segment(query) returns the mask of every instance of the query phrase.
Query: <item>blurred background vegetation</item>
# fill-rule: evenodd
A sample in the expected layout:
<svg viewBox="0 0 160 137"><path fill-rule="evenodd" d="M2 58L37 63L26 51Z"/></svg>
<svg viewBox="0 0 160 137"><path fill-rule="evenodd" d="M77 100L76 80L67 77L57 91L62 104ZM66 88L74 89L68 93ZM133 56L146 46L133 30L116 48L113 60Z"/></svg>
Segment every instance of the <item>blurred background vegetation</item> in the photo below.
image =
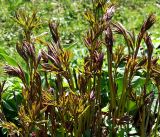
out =
<svg viewBox="0 0 160 137"><path fill-rule="evenodd" d="M29 11L33 10L37 10L41 18L43 24L37 33L38 34L45 32L48 32L48 21L49 19L53 20L57 20L59 22L60 26L61 39L64 46L69 47L77 47L81 48L83 43L83 35L87 27L87 21L85 21L84 16L85 11L92 7L91 0L1 0L0 3L0 48L5 48L9 54L14 56L15 45L19 37L20 39L20 34L21 30L17 26L17 25L12 18L14 15L16 10L20 8L24 8L24 9ZM153 42L157 42L156 43L160 42L160 33L159 29L160 23L160 0L112 0L108 2L113 2L117 7L114 19L117 23L117 21L123 24L127 29L132 30L139 30L142 23L144 19L148 14L153 13L157 14L157 21L153 28L150 30L152 35L157 39Z"/></svg>
<svg viewBox="0 0 160 137"><path fill-rule="evenodd" d="M92 9L92 0L0 0L0 61L0 66L4 65L3 61L7 62L10 64L15 64L16 59L21 65L22 59L17 56L16 49L16 44L18 40L22 39L21 32L22 30L18 26L13 19L15 12L19 9L23 9L28 11L32 11L37 10L40 17L42 24L38 30L38 32L34 32L34 36L49 33L48 24L48 20L54 20L58 22L60 26L59 30L61 37L61 42L64 48L68 48L72 49L74 54L73 59L73 65L76 66L81 63L82 60L78 57L85 56L86 50L83 41L83 37L86 31L89 24L85 19L84 14L87 10ZM148 31L152 36L152 38L155 48L159 48L160 42L160 30L159 32L160 24L160 0L107 0L116 5L116 11L112 21L119 22L125 26L127 30L135 31L135 33L139 31L143 21L151 13L155 13L157 18L155 25ZM0 70L1 80L7 79L3 74L2 67L0 67ZM44 35L44 41L48 41L50 39L48 35ZM157 49L155 56L159 56L159 52ZM123 45L124 41L119 41L119 44ZM38 48L41 48L41 45L38 45Z"/></svg>

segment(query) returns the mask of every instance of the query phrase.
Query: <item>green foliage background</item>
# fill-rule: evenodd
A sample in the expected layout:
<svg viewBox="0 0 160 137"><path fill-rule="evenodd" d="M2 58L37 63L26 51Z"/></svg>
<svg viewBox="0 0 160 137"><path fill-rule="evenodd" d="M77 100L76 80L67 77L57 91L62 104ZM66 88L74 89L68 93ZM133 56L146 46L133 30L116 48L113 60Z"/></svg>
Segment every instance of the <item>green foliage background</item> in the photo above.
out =
<svg viewBox="0 0 160 137"><path fill-rule="evenodd" d="M48 32L47 23L48 25L48 19L52 19L60 21L60 30L62 38L63 45L67 47L78 47L82 47L83 41L81 37L85 31L88 25L84 18L84 12L88 9L92 7L91 0L1 0L0 3L0 48L7 48L6 52L9 52L9 54L14 56L15 51L15 46L17 39L17 37L21 31L17 26L15 22L13 21L12 16L14 16L16 10L20 8L25 8L29 11L33 10L37 10L42 19L43 25L39 31L42 32ZM123 24L127 29L132 30L139 30L142 23L145 17L150 13L155 13L157 16L157 22L150 31L155 33L151 34L157 38L160 33L158 30L158 26L160 26L160 10L159 12L160 6L158 0L110 0L115 4L117 8L115 13L114 20L115 20ZM157 39L155 42L158 43Z"/></svg>

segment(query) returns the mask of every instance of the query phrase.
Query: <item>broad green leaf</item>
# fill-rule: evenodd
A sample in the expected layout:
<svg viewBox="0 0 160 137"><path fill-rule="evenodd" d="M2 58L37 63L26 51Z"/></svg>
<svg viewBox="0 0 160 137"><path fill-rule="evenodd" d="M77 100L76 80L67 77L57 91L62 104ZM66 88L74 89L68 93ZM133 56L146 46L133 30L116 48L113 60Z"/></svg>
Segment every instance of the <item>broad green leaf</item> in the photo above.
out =
<svg viewBox="0 0 160 137"><path fill-rule="evenodd" d="M11 107L9 103L7 101L3 100L2 99L3 105L4 107L10 111L14 112L15 111L13 107Z"/></svg>
<svg viewBox="0 0 160 137"><path fill-rule="evenodd" d="M9 65L17 66L17 63L13 58L6 54L2 53L0 53L0 54L5 60Z"/></svg>
<svg viewBox="0 0 160 137"><path fill-rule="evenodd" d="M4 50L6 49L0 48L0 53L5 54L6 54L8 53Z"/></svg>
<svg viewBox="0 0 160 137"><path fill-rule="evenodd" d="M118 88L117 93L118 91L118 96L120 96L122 92L123 88L123 77L120 77L116 79L116 83Z"/></svg>
<svg viewBox="0 0 160 137"><path fill-rule="evenodd" d="M126 105L126 108L129 113L131 112L132 113L133 111L134 113L137 107L135 102L129 100Z"/></svg>
<svg viewBox="0 0 160 137"><path fill-rule="evenodd" d="M102 108L101 111L107 113L109 110L109 105L107 105L107 106Z"/></svg>

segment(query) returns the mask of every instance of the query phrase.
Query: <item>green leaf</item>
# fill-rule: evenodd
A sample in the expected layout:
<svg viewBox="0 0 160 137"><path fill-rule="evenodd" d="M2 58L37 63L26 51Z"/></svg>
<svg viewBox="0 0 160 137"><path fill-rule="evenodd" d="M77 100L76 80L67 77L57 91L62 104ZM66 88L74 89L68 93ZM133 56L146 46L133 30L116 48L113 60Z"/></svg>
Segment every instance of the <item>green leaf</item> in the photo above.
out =
<svg viewBox="0 0 160 137"><path fill-rule="evenodd" d="M76 45L78 43L76 42L70 45L64 45L64 49L69 50L73 49Z"/></svg>
<svg viewBox="0 0 160 137"><path fill-rule="evenodd" d="M4 50L6 49L0 48L0 53L6 54L8 53Z"/></svg>
<svg viewBox="0 0 160 137"><path fill-rule="evenodd" d="M9 55L2 53L0 53L0 55L4 58L6 62L8 62L9 65L17 66L17 62L11 57L9 57Z"/></svg>
<svg viewBox="0 0 160 137"><path fill-rule="evenodd" d="M107 106L102 108L101 111L107 113L109 110L109 105L107 105Z"/></svg>
<svg viewBox="0 0 160 137"><path fill-rule="evenodd" d="M133 112L134 113L136 109L136 107L137 107L135 102L129 100L127 104L126 103L126 107L127 111L132 113Z"/></svg>
<svg viewBox="0 0 160 137"><path fill-rule="evenodd" d="M138 76L134 76L132 80L131 85L135 88L143 86L145 82L146 78Z"/></svg>
<svg viewBox="0 0 160 137"><path fill-rule="evenodd" d="M15 81L15 85L5 91L2 95L2 105L3 111L6 117L7 118L11 120L14 120L15 118L18 114L17 115L18 111L18 107L21 103L22 102L22 98L23 98L21 93L19 87L17 87L17 83Z"/></svg>
<svg viewBox="0 0 160 137"><path fill-rule="evenodd" d="M3 100L2 99L3 105L3 106L9 110L10 111L14 112L15 110L14 111L13 107L11 107L9 103L7 101Z"/></svg>
<svg viewBox="0 0 160 137"><path fill-rule="evenodd" d="M120 77L116 79L116 83L118 88L117 92L118 90L118 96L120 96L122 92L123 88L123 79L125 78L122 77Z"/></svg>
<svg viewBox="0 0 160 137"><path fill-rule="evenodd" d="M4 137L6 136L6 137L8 136L6 135L7 133L7 129L6 128L2 128L2 133Z"/></svg>

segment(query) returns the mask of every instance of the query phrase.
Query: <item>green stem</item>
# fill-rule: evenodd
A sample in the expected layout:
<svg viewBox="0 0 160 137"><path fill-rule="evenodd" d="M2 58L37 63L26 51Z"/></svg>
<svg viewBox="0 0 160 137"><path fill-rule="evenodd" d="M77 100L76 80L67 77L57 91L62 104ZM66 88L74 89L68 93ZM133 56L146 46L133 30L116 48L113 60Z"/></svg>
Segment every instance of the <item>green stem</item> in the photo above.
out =
<svg viewBox="0 0 160 137"><path fill-rule="evenodd" d="M142 108L142 117L141 130L141 137L145 137L146 132L145 127L145 104Z"/></svg>
<svg viewBox="0 0 160 137"><path fill-rule="evenodd" d="M112 124L112 136L115 136L116 134L115 128L116 124L116 120L115 122L116 118L116 114L115 116L116 108L116 96L115 98L116 94L114 84L112 73L112 50L108 49L111 47L107 47L107 52L108 66L109 79L109 83L111 98L111 105L112 119L113 119Z"/></svg>
<svg viewBox="0 0 160 137"><path fill-rule="evenodd" d="M97 111L98 115L98 121L97 125L98 131L97 132L97 136L101 136L101 122L102 118L100 117L102 117L101 110L101 105L100 107L101 103L101 85L100 87L101 83L101 71L99 75L98 76L97 85L97 89L98 97L97 95L98 105L98 113Z"/></svg>
<svg viewBox="0 0 160 137"><path fill-rule="evenodd" d="M68 70L69 78L67 80L72 91L75 91L74 86L74 84L71 72L70 68L68 68Z"/></svg>

